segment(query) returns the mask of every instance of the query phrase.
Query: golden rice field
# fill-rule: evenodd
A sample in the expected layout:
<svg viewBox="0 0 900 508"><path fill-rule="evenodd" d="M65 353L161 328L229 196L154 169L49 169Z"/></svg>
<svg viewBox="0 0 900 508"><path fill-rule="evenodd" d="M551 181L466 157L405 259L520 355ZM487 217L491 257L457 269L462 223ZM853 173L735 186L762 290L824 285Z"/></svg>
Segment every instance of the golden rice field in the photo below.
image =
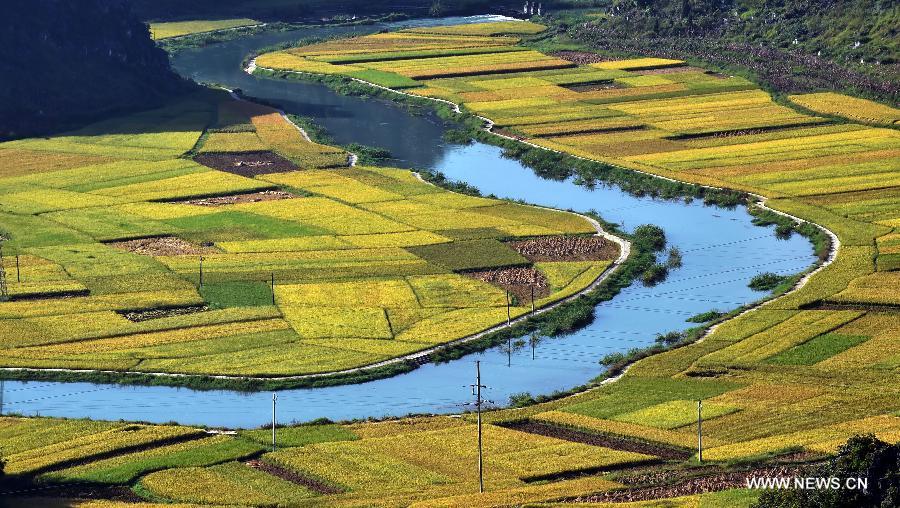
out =
<svg viewBox="0 0 900 508"><path fill-rule="evenodd" d="M149 23L151 36L155 40L159 40L186 35L234 28L259 24L260 22L252 19L242 18L234 19L182 21L176 22Z"/></svg>
<svg viewBox="0 0 900 508"><path fill-rule="evenodd" d="M853 433L873 432L887 441L900 440L900 400L896 381L900 365L900 132L894 128L898 110L878 103L832 93L795 95L789 98L803 110L776 103L770 95L743 78L706 72L675 60L644 58L548 69L556 57L538 54L524 45L515 53L509 30L497 38L451 32L462 41L436 40L431 44L408 31L308 46L288 51L296 58L332 61L329 72L353 76L357 66L410 76L419 83L406 93L452 101L538 146L683 181L749 191L769 198L768 206L827 227L839 237L836 261L814 275L801 289L723 324L701 342L642 360L629 369L622 380L585 393L524 409L493 412L491 421L532 420L593 433L627 436L690 450L695 446L695 400L704 398L707 458L714 460L744 459L798 449L829 453ZM481 66L448 77L416 72L434 65L433 51L497 51ZM341 72L342 57L364 51L368 58ZM412 53L393 59L394 42L414 45L421 58Z"/></svg>
<svg viewBox="0 0 900 508"><path fill-rule="evenodd" d="M506 290L466 275L465 271L532 264L503 242L518 237L595 234L594 226L576 215L490 199L455 194L423 182L406 169L348 167L347 152L313 142L276 110L210 92L164 109L108 121L54 137L0 143L0 160L25 159L27 170L5 164L0 173L0 229L10 299L0 302L0 365L5 367L93 369L136 372L278 376L329 372L363 366L460 339L531 311L531 302L512 300L508 311ZM586 288L610 265L606 260L590 263L535 304L541 307ZM554 281L567 262L541 264ZM277 168L267 169L277 153Z"/></svg>

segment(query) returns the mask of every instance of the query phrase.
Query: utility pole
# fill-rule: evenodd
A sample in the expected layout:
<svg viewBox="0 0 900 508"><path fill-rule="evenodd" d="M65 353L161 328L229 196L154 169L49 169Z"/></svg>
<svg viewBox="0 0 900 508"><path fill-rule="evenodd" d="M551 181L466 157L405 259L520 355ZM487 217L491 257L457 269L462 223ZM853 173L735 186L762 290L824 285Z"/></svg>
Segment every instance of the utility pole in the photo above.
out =
<svg viewBox="0 0 900 508"><path fill-rule="evenodd" d="M702 400L698 400L698 434L698 458L700 463L704 462L703 461L702 450L703 452L702 435Z"/></svg>
<svg viewBox="0 0 900 508"><path fill-rule="evenodd" d="M199 259L199 287L203 288L202 287L203 285L203 265L204 257L201 255Z"/></svg>
<svg viewBox="0 0 900 508"><path fill-rule="evenodd" d="M530 288L531 290L531 311L532 317L535 313L535 309L534 292L534 283L533 280Z"/></svg>
<svg viewBox="0 0 900 508"><path fill-rule="evenodd" d="M480 361L476 361L476 383L472 385L473 393L476 397L477 425L478 466L479 488L480 493L484 493L483 468L482 426L481 411L482 404L481 389L485 386L481 384L480 365Z"/></svg>
<svg viewBox="0 0 900 508"><path fill-rule="evenodd" d="M0 416L2 416L3 412L3 399L5 386L5 381L1 379L0 380Z"/></svg>
<svg viewBox="0 0 900 508"><path fill-rule="evenodd" d="M0 301L8 300L8 290L6 280L6 275L4 266L3 262L2 247L2 239L0 239Z"/></svg>
<svg viewBox="0 0 900 508"><path fill-rule="evenodd" d="M272 272L271 275L271 284L272 302L272 306L276 305L275 289L275 281L274 272Z"/></svg>
<svg viewBox="0 0 900 508"><path fill-rule="evenodd" d="M17 254L15 259L16 259L17 282L21 283L20 268L19 259L19 255Z"/></svg>
<svg viewBox="0 0 900 508"><path fill-rule="evenodd" d="M272 452L276 451L276 406L277 394L273 393L272 396Z"/></svg>

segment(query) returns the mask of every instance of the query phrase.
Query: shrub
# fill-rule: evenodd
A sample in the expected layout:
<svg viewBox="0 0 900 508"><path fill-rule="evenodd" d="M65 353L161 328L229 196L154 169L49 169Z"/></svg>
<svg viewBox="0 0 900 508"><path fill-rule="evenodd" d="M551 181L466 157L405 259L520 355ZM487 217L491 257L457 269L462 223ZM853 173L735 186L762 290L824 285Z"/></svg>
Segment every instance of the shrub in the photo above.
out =
<svg viewBox="0 0 900 508"><path fill-rule="evenodd" d="M633 243L640 247L642 250L646 250L656 252L663 250L666 245L666 241L665 232L658 226L650 224L645 224L635 228L633 235Z"/></svg>
<svg viewBox="0 0 900 508"><path fill-rule="evenodd" d="M865 478L868 482L867 489L787 489L767 490L753 506L757 508L831 508L844 507L873 508L893 506L900 506L900 444L888 444L871 435L857 435L850 438L839 450L837 456L824 465L810 471L806 476L828 478L835 477L843 481L848 478Z"/></svg>
<svg viewBox="0 0 900 508"><path fill-rule="evenodd" d="M749 282L748 287L756 291L772 291L787 279L788 277L769 272L765 272L754 276Z"/></svg>

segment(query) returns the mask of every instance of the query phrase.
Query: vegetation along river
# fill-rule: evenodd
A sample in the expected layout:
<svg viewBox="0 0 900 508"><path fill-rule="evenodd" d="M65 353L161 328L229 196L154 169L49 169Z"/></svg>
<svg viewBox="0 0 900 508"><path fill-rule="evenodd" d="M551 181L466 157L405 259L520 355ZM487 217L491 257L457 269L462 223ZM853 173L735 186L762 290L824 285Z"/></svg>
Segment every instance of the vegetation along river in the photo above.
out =
<svg viewBox="0 0 900 508"><path fill-rule="evenodd" d="M685 318L713 309L728 310L765 296L748 288L746 283L760 272L797 273L815 261L810 243L800 235L778 240L772 227L756 227L743 207L730 210L693 203L636 198L615 187L598 186L592 190L569 181L544 180L516 161L501 157L501 149L486 144L454 145L442 140L447 126L433 114L414 114L388 101L341 96L322 85L254 78L241 70L241 60L254 49L300 38L339 35L426 23L459 24L460 18L357 27L308 28L289 32L263 34L179 53L172 62L179 72L194 79L242 89L246 94L276 103L288 112L310 117L325 127L339 144L356 143L387 148L395 157L391 165L443 172L449 179L465 181L487 194L578 211L597 210L605 219L630 229L649 222L664 227L669 243L683 252L683 265L660 284L649 288L638 282L596 309L594 323L573 334L540 342L533 356L529 345L510 354L500 348L441 364L428 364L410 373L357 385L281 391L278 397L279 421L305 421L325 417L335 420L421 413L452 413L464 411L471 397L468 385L474 382L474 360L480 359L487 398L502 406L516 393L546 394L584 384L603 371L597 360L610 353L653 344L656 334L693 327ZM104 419L122 419L233 427L256 427L271 419L271 394L192 390L181 388L38 382L5 382L4 412Z"/></svg>

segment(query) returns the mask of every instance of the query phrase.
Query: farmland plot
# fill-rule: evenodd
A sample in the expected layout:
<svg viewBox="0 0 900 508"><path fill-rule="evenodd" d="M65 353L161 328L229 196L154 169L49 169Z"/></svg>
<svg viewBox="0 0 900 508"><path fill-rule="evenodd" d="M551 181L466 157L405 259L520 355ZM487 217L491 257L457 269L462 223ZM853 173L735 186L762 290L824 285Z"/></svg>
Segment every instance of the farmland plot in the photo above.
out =
<svg viewBox="0 0 900 508"><path fill-rule="evenodd" d="M17 273L8 285L12 301L0 302L0 333L11 338L0 344L0 364L11 367L93 369L194 374L281 375L328 372L366 365L454 340L505 322L507 297L502 288L457 273L469 269L530 264L503 241L535 235L594 234L593 226L575 215L451 193L423 182L404 169L348 167L346 151L312 142L277 110L211 93L159 110L94 125L64 136L0 143L0 155L25 154L30 171L15 172L0 180L0 216L6 233L4 267ZM468 35L409 33L411 40L452 42ZM498 61L519 62L538 57L518 50L495 53ZM583 278L561 288L557 297L586 288L594 279ZM405 38L379 37L391 48L405 47ZM439 59L469 59L453 51ZM497 44L508 49L516 39L501 39ZM512 307L510 315L521 315L525 309Z"/></svg>

